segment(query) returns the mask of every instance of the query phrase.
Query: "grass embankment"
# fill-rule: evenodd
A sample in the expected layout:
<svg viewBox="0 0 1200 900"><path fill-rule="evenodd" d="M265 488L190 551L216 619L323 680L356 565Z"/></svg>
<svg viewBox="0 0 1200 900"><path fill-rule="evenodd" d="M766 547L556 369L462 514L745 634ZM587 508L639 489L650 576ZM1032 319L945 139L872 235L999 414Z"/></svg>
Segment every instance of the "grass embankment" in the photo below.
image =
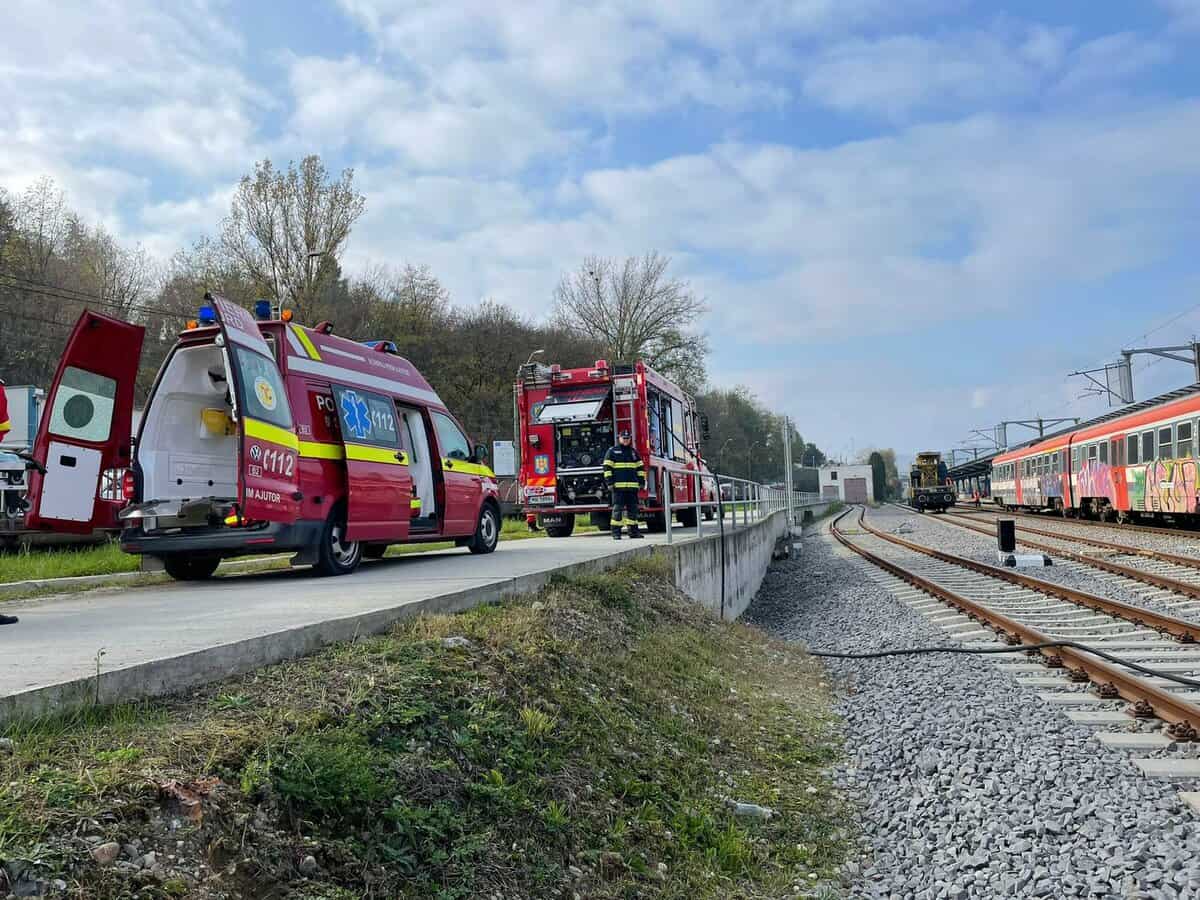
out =
<svg viewBox="0 0 1200 900"><path fill-rule="evenodd" d="M558 581L527 601L412 621L385 636L340 646L170 701L90 712L73 718L7 728L13 752L0 751L0 860L26 881L62 879L72 897L464 898L469 897L787 897L817 893L846 853L842 814L823 773L838 749L819 670L800 653L743 626L716 623L671 588L661 562L649 560L610 574ZM728 799L773 808L770 820L737 817ZM110 841L128 849L107 866L95 861Z"/></svg>

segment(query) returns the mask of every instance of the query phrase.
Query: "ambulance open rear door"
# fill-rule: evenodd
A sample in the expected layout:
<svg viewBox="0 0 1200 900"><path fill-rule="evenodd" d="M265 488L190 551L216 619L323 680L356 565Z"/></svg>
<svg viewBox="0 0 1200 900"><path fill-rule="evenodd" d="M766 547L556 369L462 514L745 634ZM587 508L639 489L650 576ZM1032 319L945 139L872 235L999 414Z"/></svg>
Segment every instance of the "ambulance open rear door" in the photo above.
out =
<svg viewBox="0 0 1200 900"><path fill-rule="evenodd" d="M102 480L121 482L114 474L130 465L134 392L144 334L144 328L85 309L74 327L54 377L34 444L33 457L45 468L45 474L31 473L27 524L32 528L83 534L118 527L117 514L124 502L118 493L101 492Z"/></svg>
<svg viewBox="0 0 1200 900"><path fill-rule="evenodd" d="M206 294L205 299L213 308L216 323L220 326L224 352L235 383L234 397L239 432L238 507L242 520L293 523L298 518L300 500L298 462L299 443L294 428L287 392L273 352L263 337L257 323L247 310L225 299Z"/></svg>

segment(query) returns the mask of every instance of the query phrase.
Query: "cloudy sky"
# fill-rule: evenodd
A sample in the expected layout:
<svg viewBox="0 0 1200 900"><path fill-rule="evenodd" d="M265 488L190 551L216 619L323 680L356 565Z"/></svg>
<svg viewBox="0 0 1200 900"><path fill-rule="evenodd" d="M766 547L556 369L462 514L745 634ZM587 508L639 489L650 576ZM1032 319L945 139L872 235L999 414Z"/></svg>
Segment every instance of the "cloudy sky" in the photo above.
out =
<svg viewBox="0 0 1200 900"><path fill-rule="evenodd" d="M872 444L946 448L1000 418L1089 414L1101 409L1066 372L1111 361L1122 347L1187 340L1200 331L1200 0L981 2L962 0L712 0L489 3L406 0L343 0L301 5L281 2L9 2L0 39L0 185L17 190L43 173L57 178L78 210L161 256L216 228L236 179L265 155L280 163L316 151L333 167L353 166L369 204L345 263L428 263L464 305L489 296L541 317L559 274L590 253L625 255L658 248L709 302L713 382L749 385L821 445L841 454ZM1187 366L1136 364L1140 397L1187 382Z"/></svg>

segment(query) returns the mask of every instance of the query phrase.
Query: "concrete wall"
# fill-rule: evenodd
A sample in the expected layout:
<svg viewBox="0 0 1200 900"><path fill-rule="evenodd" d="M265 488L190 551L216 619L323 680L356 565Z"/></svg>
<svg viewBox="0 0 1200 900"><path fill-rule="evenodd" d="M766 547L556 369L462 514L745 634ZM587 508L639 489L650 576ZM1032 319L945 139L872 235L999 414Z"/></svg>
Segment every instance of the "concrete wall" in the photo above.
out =
<svg viewBox="0 0 1200 900"><path fill-rule="evenodd" d="M781 511L747 527L726 533L724 551L724 593L722 597L722 547L719 532L695 541L656 548L673 554L676 586L694 600L703 605L715 615L731 621L743 612L756 594L770 563L775 546L787 531L786 513Z"/></svg>

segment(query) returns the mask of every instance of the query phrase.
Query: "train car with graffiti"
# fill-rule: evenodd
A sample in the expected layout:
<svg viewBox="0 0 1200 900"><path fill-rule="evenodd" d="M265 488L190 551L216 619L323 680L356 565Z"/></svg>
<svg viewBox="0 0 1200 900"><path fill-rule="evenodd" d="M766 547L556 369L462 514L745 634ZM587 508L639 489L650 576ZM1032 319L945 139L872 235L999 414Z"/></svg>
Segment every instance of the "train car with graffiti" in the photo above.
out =
<svg viewBox="0 0 1200 900"><path fill-rule="evenodd" d="M1133 405L996 456L992 462L992 492L994 503L1007 509L1047 510L1103 520L1124 521L1135 518L1184 518L1197 515L1197 466L1200 459L1196 438L1200 432L1200 384Z"/></svg>

